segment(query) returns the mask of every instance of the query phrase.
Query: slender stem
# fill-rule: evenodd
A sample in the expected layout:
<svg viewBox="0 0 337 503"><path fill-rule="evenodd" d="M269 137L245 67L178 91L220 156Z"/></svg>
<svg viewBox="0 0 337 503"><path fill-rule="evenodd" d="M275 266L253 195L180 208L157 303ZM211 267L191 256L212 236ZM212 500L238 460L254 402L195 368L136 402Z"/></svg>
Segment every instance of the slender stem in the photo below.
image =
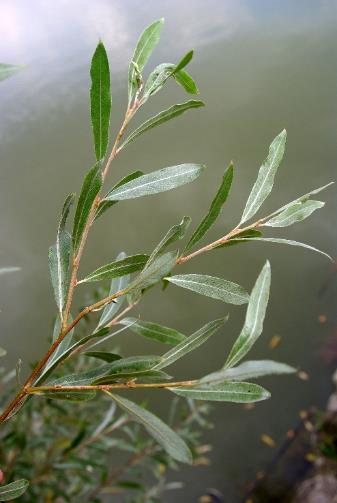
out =
<svg viewBox="0 0 337 503"><path fill-rule="evenodd" d="M222 237L212 242L197 250L186 256L181 257L177 259L177 264L180 265L185 263L193 258L213 249L220 245L224 244L242 232L255 229L259 227L265 219L259 219L259 220L245 227L239 228L241 227L237 226L232 230L228 233Z"/></svg>
<svg viewBox="0 0 337 503"><path fill-rule="evenodd" d="M186 381L169 382L155 383L137 383L133 381L130 381L123 383L89 385L65 386L61 385L57 386L42 386L30 387L26 390L28 394L42 394L46 392L83 391L89 390L104 391L108 391L116 389L124 389L155 388L162 388L185 387L190 387L196 385L198 381L196 380L190 380Z"/></svg>

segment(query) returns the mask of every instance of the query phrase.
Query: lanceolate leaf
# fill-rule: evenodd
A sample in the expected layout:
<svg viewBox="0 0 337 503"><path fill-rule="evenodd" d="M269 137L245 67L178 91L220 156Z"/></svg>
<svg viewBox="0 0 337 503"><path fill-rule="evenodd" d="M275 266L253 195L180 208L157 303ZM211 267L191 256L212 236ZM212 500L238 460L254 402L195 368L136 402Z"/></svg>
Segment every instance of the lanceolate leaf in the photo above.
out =
<svg viewBox="0 0 337 503"><path fill-rule="evenodd" d="M94 382L99 383L101 378L107 375L116 375L122 373L138 372L143 371L151 370L161 361L161 357L154 355L143 355L141 356L134 356L120 359L113 362L109 367L109 372L107 372L103 375L98 377Z"/></svg>
<svg viewBox="0 0 337 503"><path fill-rule="evenodd" d="M108 58L103 42L99 42L92 59L90 72L91 78L91 87L90 91L91 107L91 118L93 130L96 157L97 161L101 160L106 154L108 144L111 106L110 79L110 74Z"/></svg>
<svg viewBox="0 0 337 503"><path fill-rule="evenodd" d="M212 373L202 378L199 382L205 384L205 383L216 384L226 381L239 381L261 377L268 375L283 374L288 374L296 372L296 369L286 364L268 360L257 360L255 361L249 361L242 363L236 367L221 370Z"/></svg>
<svg viewBox="0 0 337 503"><path fill-rule="evenodd" d="M94 399L96 395L96 391L92 390L65 391L59 390L53 391L44 391L38 394L42 394L45 398L52 399L62 400L75 402L86 401Z"/></svg>
<svg viewBox="0 0 337 503"><path fill-rule="evenodd" d="M144 92L142 100L144 102L151 96L152 96L162 89L165 84L170 77L174 77L177 82L190 94L198 94L198 89L192 78L183 69L191 60L193 56L193 51L191 51L185 55L180 62L176 65L169 63L164 63L157 66L150 74L144 88Z"/></svg>
<svg viewBox="0 0 337 503"><path fill-rule="evenodd" d="M114 191L113 190L118 188L132 180L133 180L145 174L143 172L138 170L125 177L121 180L112 188L110 192ZM95 220L101 216L107 209L116 204L117 204L118 201L112 201L103 199L100 203L99 205L95 216Z"/></svg>
<svg viewBox="0 0 337 503"><path fill-rule="evenodd" d="M161 362L156 365L153 369L162 369L170 365L190 352L194 350L198 347L205 342L228 320L228 315L226 318L222 319L215 320L208 323L162 356Z"/></svg>
<svg viewBox="0 0 337 503"><path fill-rule="evenodd" d="M129 72L128 79L129 83L128 96L128 103L130 104L138 88L137 75L135 68L141 73L154 48L158 43L164 20L162 19L156 21L146 28L140 37L136 46L129 68Z"/></svg>
<svg viewBox="0 0 337 503"><path fill-rule="evenodd" d="M78 283L91 282L115 278L127 275L133 272L141 270L145 265L148 260L148 255L142 254L127 257L103 266L94 271Z"/></svg>
<svg viewBox="0 0 337 503"><path fill-rule="evenodd" d="M12 483L0 486L0 501L9 501L17 498L21 496L27 489L29 485L29 481L24 479L20 479Z"/></svg>
<svg viewBox="0 0 337 503"><path fill-rule="evenodd" d="M151 254L147 264L147 266L150 265L157 256L162 253L165 248L175 241L183 239L188 228L191 222L191 217L184 216L180 224L177 224L171 227L164 237L159 243Z"/></svg>
<svg viewBox="0 0 337 503"><path fill-rule="evenodd" d="M179 70L181 71L175 71L173 75L177 83L178 83L184 88L187 93L195 95L199 94L199 90L195 82L191 76L190 77L189 73L184 70Z"/></svg>
<svg viewBox="0 0 337 503"><path fill-rule="evenodd" d="M228 168L225 172L221 185L215 197L212 202L208 212L197 228L194 232L188 243L186 247L185 252L190 250L206 233L211 226L212 226L219 215L221 211L223 205L226 201L230 190L233 178L233 166L231 163Z"/></svg>
<svg viewBox="0 0 337 503"><path fill-rule="evenodd" d="M130 330L134 332L139 335L153 339L166 344L171 344L175 345L185 340L186 336L174 329L170 328L154 323L134 318L125 318L120 321L120 324L125 325L130 327Z"/></svg>
<svg viewBox="0 0 337 503"><path fill-rule="evenodd" d="M142 100L144 102L151 96L155 95L159 91L160 91L167 81L173 74L175 69L175 65L170 63L162 63L155 68L150 74L146 83L144 87L144 94Z"/></svg>
<svg viewBox="0 0 337 503"><path fill-rule="evenodd" d="M193 108L198 108L204 106L204 102L195 100L191 100L181 104L177 104L172 106L166 110L161 112L155 116L149 119L145 122L129 135L125 141L121 146L120 149L124 148L128 144L135 140L139 136L149 130L170 120L182 114L186 111Z"/></svg>
<svg viewBox="0 0 337 503"><path fill-rule="evenodd" d="M102 176L100 163L97 163L87 174L84 179L76 210L74 221L73 236L73 244L74 252L76 253L80 244L84 229L88 219L92 205L102 186Z"/></svg>
<svg viewBox="0 0 337 503"><path fill-rule="evenodd" d="M231 350L224 367L227 368L232 367L238 363L249 351L262 332L265 315L269 297L271 274L270 265L268 261L267 261L258 277L251 293L247 310L244 326L238 338L234 344Z"/></svg>
<svg viewBox="0 0 337 503"><path fill-rule="evenodd" d="M49 264L51 279L54 291L56 301L59 311L62 320L62 313L66 302L70 277L70 261L72 245L72 239L70 233L65 228L67 218L70 208L73 203L75 195L71 193L65 200L57 233L56 244L50 247L49 252Z"/></svg>
<svg viewBox="0 0 337 503"><path fill-rule="evenodd" d="M15 65L0 63L0 81L8 78L14 74L18 71L23 69L25 67L21 65Z"/></svg>
<svg viewBox="0 0 337 503"><path fill-rule="evenodd" d="M121 307L125 297L120 295L115 301L105 306L101 315L97 328L99 328L109 323ZM109 296L126 288L128 284L130 279L130 275L127 275L112 279L109 294ZM117 261L122 260L126 258L126 254L122 252L117 257Z"/></svg>
<svg viewBox="0 0 337 503"><path fill-rule="evenodd" d="M249 299L249 295L244 288L237 284L223 279L211 276L195 274L187 274L185 275L178 275L165 278L169 282L181 287L188 289L196 293L232 304L239 305L247 303Z"/></svg>
<svg viewBox="0 0 337 503"><path fill-rule="evenodd" d="M186 463L192 463L192 456L190 450L182 439L165 423L149 411L126 399L116 394L110 394L110 395L122 409L126 412L136 421L142 424L148 432L164 449L172 458L178 461Z"/></svg>
<svg viewBox="0 0 337 503"><path fill-rule="evenodd" d="M196 400L219 401L241 403L245 403L261 401L270 398L270 393L262 387L258 385L244 382L224 382L224 383L212 385L198 385L191 387L180 387L168 388L177 395Z"/></svg>
<svg viewBox="0 0 337 503"><path fill-rule="evenodd" d="M80 348L92 339L101 338L105 337L109 332L109 328L104 328L97 331L82 338L72 345L58 356L58 358L53 359L53 363L49 363L45 369L35 383L35 385L41 384L52 372L57 366L60 362L64 360L74 351Z"/></svg>
<svg viewBox="0 0 337 503"><path fill-rule="evenodd" d="M282 238L257 238L253 237L248 240L244 240L247 241L257 241L273 243L280 244L286 244L288 245L302 247L318 253L327 257L330 261L334 261L332 257L326 253L310 245L304 243L286 239ZM237 242L244 241L241 239L236 239Z"/></svg>
<svg viewBox="0 0 337 503"><path fill-rule="evenodd" d="M247 201L240 223L241 224L253 217L270 193L273 187L275 175L284 155L286 139L286 132L284 129L273 141L269 149L269 153L267 158L264 162L259 171L258 176Z"/></svg>
<svg viewBox="0 0 337 503"><path fill-rule="evenodd" d="M334 184L334 182L330 182L330 183L318 188L311 191L288 203L275 211L271 214L269 215L269 219L270 218L276 215L292 206L297 203L301 202L303 203L307 201L311 196L319 193Z"/></svg>
<svg viewBox="0 0 337 503"><path fill-rule="evenodd" d="M323 202L311 200L308 200L304 202L299 202L294 204L286 209L263 224L264 226L277 227L285 227L301 221L308 217L316 210L323 207L325 203Z"/></svg>
<svg viewBox="0 0 337 503"><path fill-rule="evenodd" d="M148 267L144 268L138 277L129 285L128 290L137 290L139 291L151 286L161 280L165 276L170 273L175 264L176 264L177 254L176 252L168 252L156 258Z"/></svg>
<svg viewBox="0 0 337 503"><path fill-rule="evenodd" d="M47 372L48 370L55 362L60 360L69 347L71 343L74 332L74 328L66 335L55 351L50 358L45 368L44 372ZM60 319L58 316L55 322L52 340L54 343L60 334L61 328L61 324Z"/></svg>
<svg viewBox="0 0 337 503"><path fill-rule="evenodd" d="M183 164L180 165L168 167L142 176L129 182L118 188L116 188L111 191L105 196L104 201L114 201L131 199L163 192L170 190L195 180L201 173L205 167L199 164Z"/></svg>

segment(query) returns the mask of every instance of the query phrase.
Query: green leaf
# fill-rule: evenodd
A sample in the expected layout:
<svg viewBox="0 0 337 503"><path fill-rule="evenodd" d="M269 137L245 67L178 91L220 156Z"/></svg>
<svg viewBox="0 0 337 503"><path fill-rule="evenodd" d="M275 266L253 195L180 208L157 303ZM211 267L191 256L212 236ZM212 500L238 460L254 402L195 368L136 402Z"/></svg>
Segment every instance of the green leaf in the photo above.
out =
<svg viewBox="0 0 337 503"><path fill-rule="evenodd" d="M156 257L163 252L165 248L174 242L183 239L188 228L191 222L191 217L184 216L180 224L173 225L159 243L151 254L148 261L147 266L151 264Z"/></svg>
<svg viewBox="0 0 337 503"><path fill-rule="evenodd" d="M240 403L247 403L261 401L270 398L270 393L265 389L259 385L243 382L226 382L221 384L209 385L199 385L191 387L179 387L169 388L169 390L180 396L187 398L198 400L217 401Z"/></svg>
<svg viewBox="0 0 337 503"><path fill-rule="evenodd" d="M187 93L195 95L199 94L199 90L194 80L190 75L189 73L184 70L179 70L181 71L175 71L173 75L177 83L179 83L184 89Z"/></svg>
<svg viewBox="0 0 337 503"><path fill-rule="evenodd" d="M165 423L149 411L126 399L118 395L109 393L111 397L115 400L117 404L135 420L143 425L151 436L157 441L172 458L178 461L186 463L192 463L192 456L190 450L182 439Z"/></svg>
<svg viewBox="0 0 337 503"><path fill-rule="evenodd" d="M251 293L248 306L244 325L238 338L235 342L224 366L226 368L232 367L235 365L247 354L262 332L264 319L269 298L271 276L270 263L267 261L258 277Z"/></svg>
<svg viewBox="0 0 337 503"><path fill-rule="evenodd" d="M195 100L191 100L181 104L176 104L154 116L149 119L141 125L129 135L119 149L120 150L137 138L139 136L147 131L172 119L179 116L189 109L202 107L205 104L201 101Z"/></svg>
<svg viewBox="0 0 337 503"><path fill-rule="evenodd" d="M194 350L209 339L219 328L223 326L228 319L228 315L227 317L215 320L208 323L201 328L197 331L163 355L160 362L153 369L162 369L170 365L187 354Z"/></svg>
<svg viewBox="0 0 337 503"><path fill-rule="evenodd" d="M273 243L282 244L286 244L292 246L296 246L305 248L318 253L325 256L332 262L334 262L333 258L331 256L324 252L310 245L304 243L286 239L282 238L256 238L252 237L248 240L250 241L259 241ZM243 240L239 239L237 239L238 242Z"/></svg>
<svg viewBox="0 0 337 503"><path fill-rule="evenodd" d="M150 96L156 95L155 94L160 91L167 81L173 74L175 69L175 65L170 63L162 63L155 68L150 74L144 87L144 91L143 95L142 102L146 102Z"/></svg>
<svg viewBox="0 0 337 503"><path fill-rule="evenodd" d="M104 201L115 201L131 199L163 192L170 190L195 180L201 173L205 167L205 166L198 164L182 164L161 169L142 176L125 184L121 187L113 189L105 196Z"/></svg>
<svg viewBox="0 0 337 503"><path fill-rule="evenodd" d="M157 66L150 74L144 88L142 103L145 103L149 97L154 95L161 90L170 77L174 77L177 82L184 87L187 92L191 94L198 94L198 90L196 85L191 76L186 73L183 69L191 60L193 56L193 51L189 51L181 60L177 65L170 63L163 63Z"/></svg>
<svg viewBox="0 0 337 503"><path fill-rule="evenodd" d="M277 227L285 227L301 221L308 217L316 210L323 207L325 203L323 202L312 200L308 200L304 202L298 202L289 207L263 224L264 226Z"/></svg>
<svg viewBox="0 0 337 503"><path fill-rule="evenodd" d="M185 252L190 250L206 233L216 220L220 213L223 205L226 201L232 184L233 176L233 171L234 169L233 164L230 164L228 168L225 172L219 189L215 197L212 202L208 212L194 232L187 245L185 249Z"/></svg>
<svg viewBox="0 0 337 503"><path fill-rule="evenodd" d="M270 193L273 187L275 175L284 155L286 139L286 130L283 130L273 141L271 145L270 145L268 157L260 168L257 179L252 189L246 204L240 223L241 224L253 217Z"/></svg>
<svg viewBox="0 0 337 503"><path fill-rule="evenodd" d="M103 310L97 328L99 328L105 325L111 321L122 305L126 296L121 296L114 300L116 301L106 305ZM130 277L129 275L125 275L117 278L113 278L110 287L109 296L114 294L125 289L129 283ZM122 252L117 257L116 261L126 258L126 254Z"/></svg>
<svg viewBox="0 0 337 503"><path fill-rule="evenodd" d="M73 236L73 246L75 254L78 250L85 227L89 217L90 211L94 201L100 190L102 185L101 163L97 163L87 174L84 179L76 210L74 221Z"/></svg>
<svg viewBox="0 0 337 503"><path fill-rule="evenodd" d="M199 294L232 304L239 305L247 303L249 299L249 295L244 288L237 284L223 279L211 276L195 274L187 274L185 275L178 275L165 278L168 281L180 287L185 288Z"/></svg>
<svg viewBox="0 0 337 503"><path fill-rule="evenodd" d="M15 65L0 63L0 81L8 78L14 74L18 71L23 69L25 67L22 65Z"/></svg>
<svg viewBox="0 0 337 503"><path fill-rule="evenodd" d="M64 338L50 358L44 370L44 373L48 371L49 369L55 362L60 360L65 352L67 351L70 346L74 332L73 328ZM55 321L53 333L52 342L56 340L60 334L61 330L61 322L58 316Z"/></svg>
<svg viewBox="0 0 337 503"><path fill-rule="evenodd" d="M56 368L59 363L65 359L74 351L82 346L86 343L93 339L98 338L103 338L109 333L110 329L108 328L103 328L93 333L86 336L79 340L62 353L50 363L47 367L43 372L40 377L35 383L35 385L41 384L52 372Z"/></svg>
<svg viewBox="0 0 337 503"><path fill-rule="evenodd" d="M187 52L176 66L174 70L174 73L176 73L180 71L188 65L193 58L194 52L194 50L191 50Z"/></svg>
<svg viewBox="0 0 337 503"><path fill-rule="evenodd" d="M138 72L141 73L153 50L159 41L164 19L157 20L145 29L141 35L136 46L129 68L128 81L129 88L128 89L128 104L130 105L138 88Z"/></svg>
<svg viewBox="0 0 337 503"><path fill-rule="evenodd" d="M120 355L114 353L101 351L92 351L90 352L86 352L84 353L86 356L96 358L104 361L109 363L114 361L119 360L122 358Z"/></svg>
<svg viewBox="0 0 337 503"><path fill-rule="evenodd" d="M111 362L113 363L106 364L94 369L84 372L80 372L66 375L59 378L50 382L48 382L48 386L84 386L92 384L95 380L108 374L115 362Z"/></svg>
<svg viewBox="0 0 337 503"><path fill-rule="evenodd" d="M7 353L7 352L4 348L0 347L0 357L4 357Z"/></svg>
<svg viewBox="0 0 337 503"><path fill-rule="evenodd" d="M99 42L92 59L90 72L91 80L90 98L91 102L91 119L94 138L95 152L97 161L101 160L105 155L108 147L111 106L110 77L110 72L108 58L103 42Z"/></svg>
<svg viewBox="0 0 337 503"><path fill-rule="evenodd" d="M185 340L186 336L174 329L170 328L154 323L130 317L122 319L119 323L123 325L129 326L130 330L135 333L142 336L155 340L162 343L175 345Z"/></svg>
<svg viewBox="0 0 337 503"><path fill-rule="evenodd" d="M275 211L271 214L270 213L269 218L274 217L272 216L277 215L281 212L287 209L297 203L301 202L303 203L307 201L313 195L315 195L319 193L334 184L336 182L331 182L327 184L316 189L314 189L309 192L290 202Z"/></svg>
<svg viewBox="0 0 337 503"><path fill-rule="evenodd" d="M77 283L91 282L98 281L120 277L143 269L148 260L149 256L144 254L137 254L139 255L128 256L124 258L103 266L97 269L81 280Z"/></svg>
<svg viewBox="0 0 337 503"><path fill-rule="evenodd" d="M56 301L59 311L61 319L63 319L63 310L66 303L70 277L70 261L72 246L72 239L70 233L65 228L66 221L72 204L73 204L75 196L73 193L67 196L64 204L57 232L56 244L49 248L49 266L51 279Z"/></svg>
<svg viewBox="0 0 337 503"><path fill-rule="evenodd" d="M135 290L137 289L139 291L149 287L153 285L169 274L176 263L177 257L177 252L168 252L158 257L147 267L145 267L139 275L128 287L128 291Z"/></svg>
<svg viewBox="0 0 337 503"><path fill-rule="evenodd" d="M95 219L95 220L99 218L106 210L118 203L118 201L111 201L103 199L100 203L96 212ZM132 180L133 180L145 174L143 172L138 170L138 171L133 172L125 177L116 184L111 190L112 191L118 188Z"/></svg>
<svg viewBox="0 0 337 503"><path fill-rule="evenodd" d="M95 381L95 384L112 384L117 382L135 380L135 379L139 380L140 379L144 382L146 379L146 382L159 382L165 380L171 379L171 376L170 376L164 372L156 370L137 370L137 371L121 372L109 374Z"/></svg>
<svg viewBox="0 0 337 503"><path fill-rule="evenodd" d="M39 395L43 395L44 398L62 400L75 402L86 401L94 399L96 395L96 390L88 390L68 391L56 390L54 391L43 391L39 392Z"/></svg>
<svg viewBox="0 0 337 503"><path fill-rule="evenodd" d="M161 361L161 357L154 355L143 355L139 356L135 356L123 358L115 361L109 366L109 371L104 374L93 381L96 384L100 382L101 378L105 377L105 376L114 374L115 375L123 373L138 372L146 371L151 370Z"/></svg>
<svg viewBox="0 0 337 503"><path fill-rule="evenodd" d="M0 501L9 501L19 497L26 491L29 485L29 481L24 479L21 479L6 485L0 486ZM1 70L1 65L0 68Z"/></svg>
<svg viewBox="0 0 337 503"><path fill-rule="evenodd" d="M258 360L254 361L248 361L243 363L236 367L221 370L211 373L199 380L200 383L207 383L214 384L221 383L225 381L240 381L248 379L253 379L269 375L275 375L288 374L296 372L296 369L286 364L268 360Z"/></svg>

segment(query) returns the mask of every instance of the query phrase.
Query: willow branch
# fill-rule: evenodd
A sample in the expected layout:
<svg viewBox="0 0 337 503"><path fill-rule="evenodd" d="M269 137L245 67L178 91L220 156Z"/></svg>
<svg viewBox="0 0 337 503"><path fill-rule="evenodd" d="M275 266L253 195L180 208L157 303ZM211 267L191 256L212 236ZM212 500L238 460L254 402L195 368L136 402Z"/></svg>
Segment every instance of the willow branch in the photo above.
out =
<svg viewBox="0 0 337 503"><path fill-rule="evenodd" d="M117 389L134 389L147 388L145 389L154 388L164 388L187 387L195 386L198 382L198 380L188 380L186 381L151 383L137 383L133 381L128 381L124 383L81 385L67 385L41 386L31 387L26 390L28 394L42 394L48 392L61 392L92 391L90 390L99 391L109 391Z"/></svg>

